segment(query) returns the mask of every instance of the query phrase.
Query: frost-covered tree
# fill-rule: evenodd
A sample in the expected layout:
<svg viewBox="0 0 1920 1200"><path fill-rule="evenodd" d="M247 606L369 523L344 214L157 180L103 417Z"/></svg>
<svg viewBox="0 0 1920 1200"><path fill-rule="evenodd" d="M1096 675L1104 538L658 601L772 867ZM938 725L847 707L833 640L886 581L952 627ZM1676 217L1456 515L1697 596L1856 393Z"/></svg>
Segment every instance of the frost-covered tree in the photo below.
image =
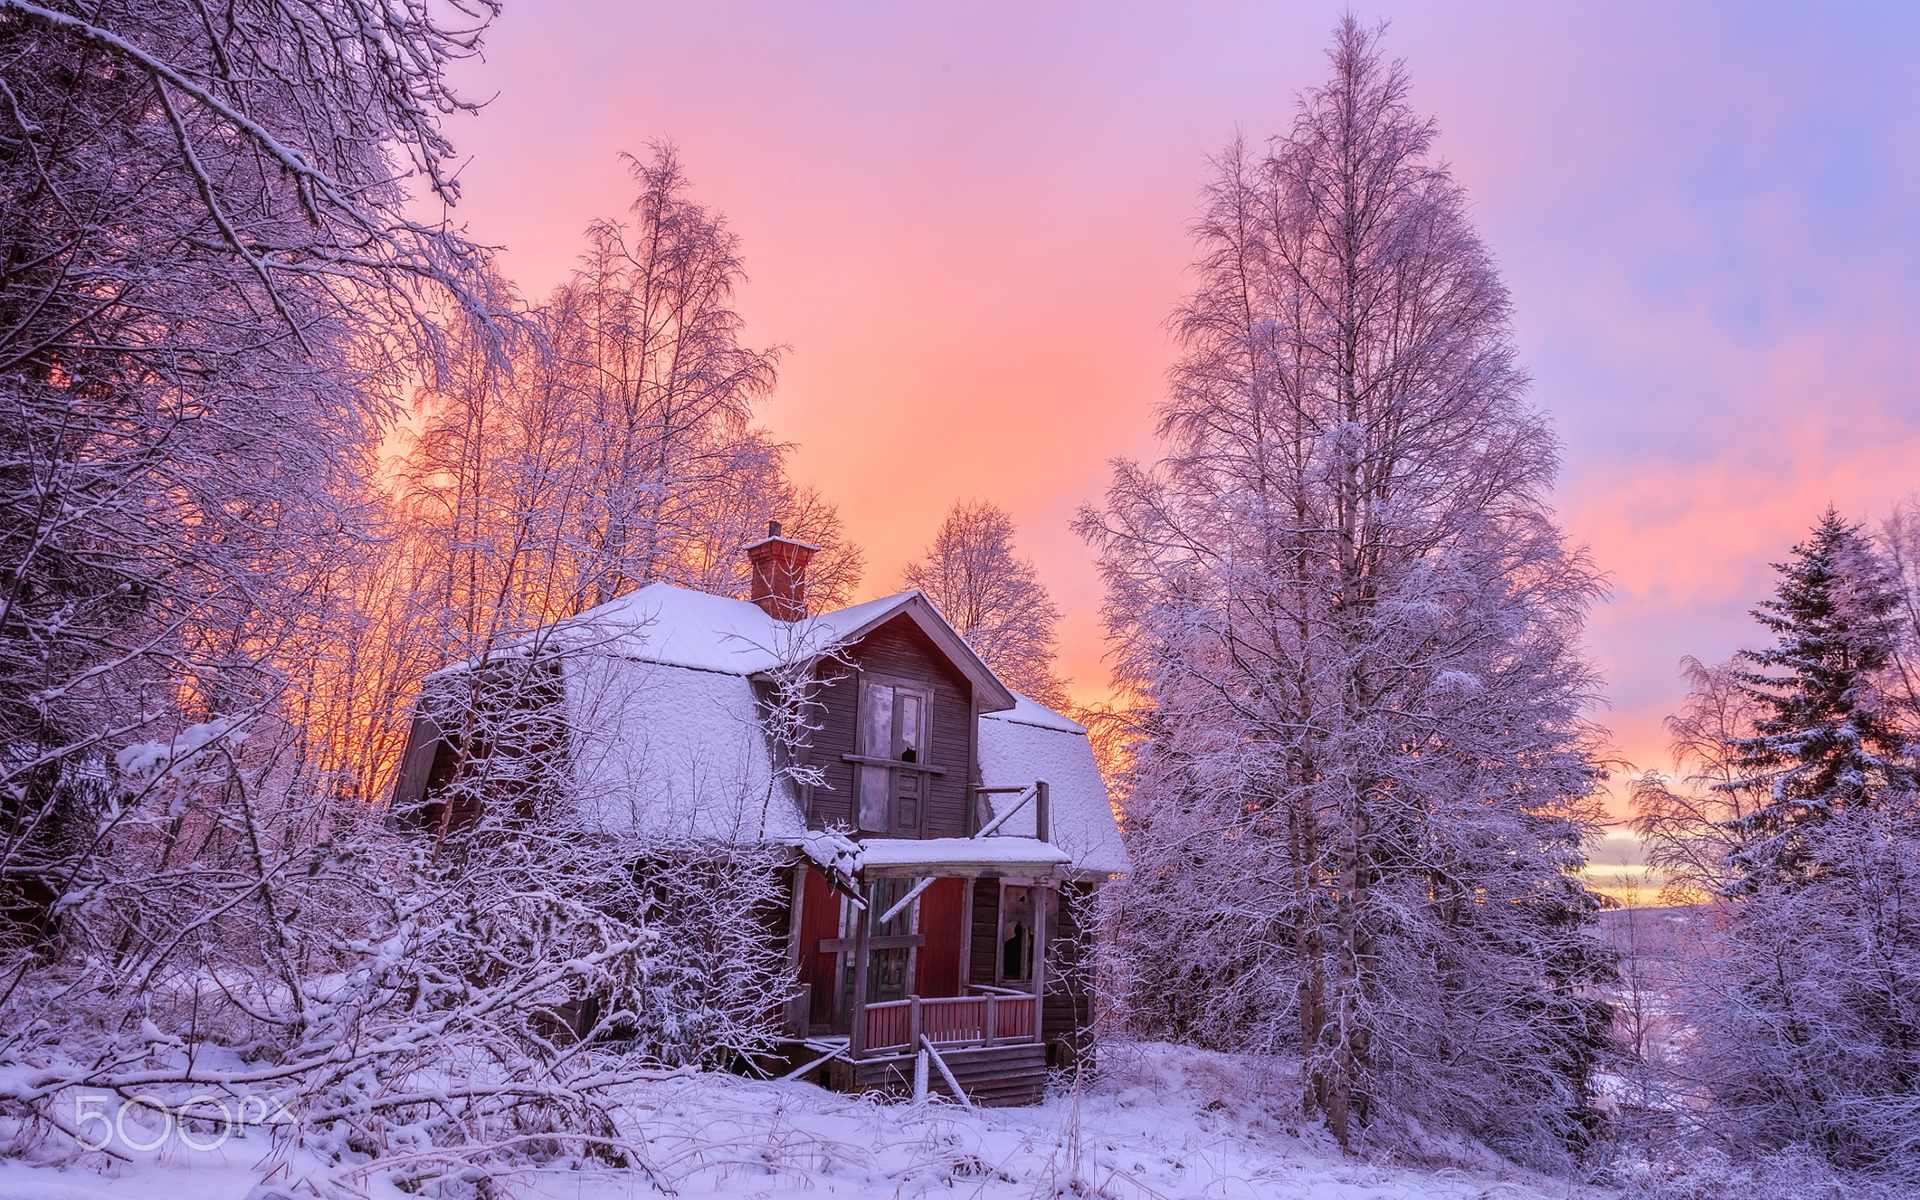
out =
<svg viewBox="0 0 1920 1200"><path fill-rule="evenodd" d="M1060 709L1069 703L1064 683L1054 671L1059 613L1031 561L1018 555L1014 546L1015 527L1008 513L988 501L959 502L951 509L924 556L902 572L903 583L924 593L995 673L1009 685L1044 704Z"/></svg>
<svg viewBox="0 0 1920 1200"><path fill-rule="evenodd" d="M1752 614L1777 639L1774 647L1739 653L1738 660L1758 667L1737 676L1761 711L1748 735L1731 740L1731 766L1740 774L1723 787L1768 792L1756 809L1737 818L1751 842L1740 853L1748 873L1763 877L1818 869L1808 858L1805 828L1847 809L1875 804L1887 790L1911 791L1916 781L1902 695L1881 686L1894 672L1901 600L1894 575L1857 525L1848 525L1830 508L1789 562L1775 565L1782 578L1775 595Z"/></svg>
<svg viewBox="0 0 1920 1200"><path fill-rule="evenodd" d="M1673 1072L1675 1089L1693 1092L1697 1131L1741 1155L1805 1148L1840 1166L1920 1182L1920 794L1916 794L1912 703L1902 659L1912 650L1901 617L1899 538L1889 537L1893 563L1855 527L1829 510L1784 564L1776 593L1754 613L1775 643L1717 668L1690 663L1691 696L1673 728L1680 780L1649 776L1635 783L1636 823L1655 861L1691 899L1708 904L1705 941L1674 998L1692 1035Z"/></svg>
<svg viewBox="0 0 1920 1200"><path fill-rule="evenodd" d="M1127 1006L1146 1028L1213 1043L1303 1053L1309 1104L1346 1141L1373 1117L1407 1116L1468 1129L1522 1156L1551 1161L1585 1139L1594 1119L1587 1075L1608 1018L1582 990L1606 969L1589 924L1598 902L1575 878L1600 768L1583 715L1595 682L1574 643L1598 579L1556 527L1546 501L1557 453L1514 358L1507 292L1467 217L1465 194L1432 153L1434 126L1410 107L1404 68L1381 57L1376 36L1349 17L1336 30L1329 82L1304 94L1293 128L1261 155L1236 142L1217 160L1196 232L1198 288L1173 319L1183 350L1158 418L1163 455L1154 468L1120 464L1104 511L1084 513L1079 526L1099 550L1120 681L1135 697L1125 828L1136 870L1115 893Z"/></svg>
<svg viewBox="0 0 1920 1200"><path fill-rule="evenodd" d="M128 742L268 711L280 702L292 662L313 657L364 528L360 474L403 372L434 369L432 309L486 307L478 254L453 231L411 219L407 189L451 202L456 193L439 115L466 107L443 72L475 51L490 4L419 7L368 0L331 0L292 7L241 0L216 17L192 5L7 2L0 7L0 736L0 940L44 938L49 907L114 838L99 827L113 752Z"/></svg>
<svg viewBox="0 0 1920 1200"><path fill-rule="evenodd" d="M1761 709L1751 690L1744 686L1733 663L1705 664L1689 656L1680 665L1689 693L1681 710L1665 719L1678 779L1651 772L1631 784L1636 830L1649 847L1650 862L1665 875L1669 900L1690 904L1740 888L1740 849L1749 841L1753 815L1769 801L1769 789L1757 785L1735 765L1730 748L1735 740L1750 736Z"/></svg>
<svg viewBox="0 0 1920 1200"><path fill-rule="evenodd" d="M588 248L571 282L557 289L543 312L553 368L540 385L554 389L581 425L580 484L593 498L581 549L599 601L659 580L687 581L712 564L724 570L741 561L735 549L765 527L764 515L721 530L713 527L734 498L772 480L782 448L749 428L756 406L773 387L779 350L750 348L740 342L743 323L732 302L744 275L737 238L720 215L694 202L674 147L662 144L631 168L641 191L632 208L633 223L598 220L587 231Z"/></svg>
<svg viewBox="0 0 1920 1200"><path fill-rule="evenodd" d="M1920 496L1913 496L1898 504L1881 528L1878 540L1891 573L1899 602L1894 615L1898 633L1893 654L1899 691L1910 711L1920 712Z"/></svg>
<svg viewBox="0 0 1920 1200"><path fill-rule="evenodd" d="M774 383L778 352L745 347L732 293L744 277L737 239L720 215L693 201L674 149L660 145L650 160L631 164L640 191L630 224L598 220L587 231L588 249L575 275L528 315L528 330L504 355L492 352L488 331L458 340L452 367L418 397L425 427L401 464L409 483L405 527L437 564L438 609L452 622L442 641L451 658L470 658L492 644L656 581L744 597L750 579L740 547L764 535L769 518L822 547L808 575L815 606L844 603L859 578L861 554L845 541L833 506L787 476L787 448L751 422Z"/></svg>
<svg viewBox="0 0 1920 1200"><path fill-rule="evenodd" d="M415 223L413 203L455 198L441 116L465 107L445 72L473 52L494 6L347 0L284 4L33 3L0 2L0 729L0 1114L10 1129L73 1134L74 1089L200 1105L269 1095L302 1114L291 1136L340 1166L398 1155L423 1177L528 1148L629 1161L600 1096L651 1067L752 1048L773 1004L756 906L774 891L771 865L748 852L660 879L641 870L660 847L621 845L530 785L451 839L388 828L374 805L422 674L481 641L470 630L529 628L553 586L593 588L628 559L571 525L472 522L474 495L590 506L609 492L565 493L582 476L495 472L491 491L464 483L461 544L372 489L372 456L404 380L439 396L481 382L493 397L549 347L537 322L505 319L482 257L444 225ZM582 409L553 403L524 417L518 439L475 436L460 453L494 452L532 471L582 460L531 453L578 435ZM497 738L549 714L511 699L538 695L549 660L523 655L474 732ZM608 1052L579 1030L617 1039Z"/></svg>

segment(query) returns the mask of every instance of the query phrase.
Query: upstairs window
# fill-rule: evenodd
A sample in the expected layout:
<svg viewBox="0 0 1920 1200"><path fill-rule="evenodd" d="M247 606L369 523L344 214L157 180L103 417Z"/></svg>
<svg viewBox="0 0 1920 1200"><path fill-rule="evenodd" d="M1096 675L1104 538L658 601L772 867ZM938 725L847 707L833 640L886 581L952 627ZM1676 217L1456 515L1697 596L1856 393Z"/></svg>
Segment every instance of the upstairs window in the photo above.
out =
<svg viewBox="0 0 1920 1200"><path fill-rule="evenodd" d="M856 792L858 825L861 831L909 836L916 835L923 821L927 776L914 765L926 763L930 698L926 689L900 682L866 679L860 696L855 754L862 760L856 767Z"/></svg>

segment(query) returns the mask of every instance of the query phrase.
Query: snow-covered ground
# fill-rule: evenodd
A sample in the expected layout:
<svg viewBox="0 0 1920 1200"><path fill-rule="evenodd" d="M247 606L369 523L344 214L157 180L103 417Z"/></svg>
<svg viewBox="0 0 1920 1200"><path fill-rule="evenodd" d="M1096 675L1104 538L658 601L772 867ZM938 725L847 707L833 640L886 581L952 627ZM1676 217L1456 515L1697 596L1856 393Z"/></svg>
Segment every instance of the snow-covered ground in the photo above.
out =
<svg viewBox="0 0 1920 1200"><path fill-rule="evenodd" d="M683 1197L959 1196L984 1200L1071 1195L1127 1200L1260 1197L1306 1200L1407 1200L1434 1198L1529 1200L1598 1194L1500 1166L1488 1157L1449 1166L1378 1166L1343 1154L1322 1131L1298 1118L1298 1080L1285 1066L1158 1045L1107 1048L1104 1076L1078 1094L1058 1095L1039 1108L967 1111L944 1101L920 1107L840 1096L801 1084L761 1083L709 1074L646 1085L630 1097L624 1135L644 1144L647 1170L544 1170L413 1191L440 1200L485 1200L512 1197L596 1200L670 1193ZM10 1200L228 1200L349 1196L406 1200L387 1175L282 1167L263 1188L259 1136L209 1153L169 1147L114 1166L0 1164L0 1196Z"/></svg>

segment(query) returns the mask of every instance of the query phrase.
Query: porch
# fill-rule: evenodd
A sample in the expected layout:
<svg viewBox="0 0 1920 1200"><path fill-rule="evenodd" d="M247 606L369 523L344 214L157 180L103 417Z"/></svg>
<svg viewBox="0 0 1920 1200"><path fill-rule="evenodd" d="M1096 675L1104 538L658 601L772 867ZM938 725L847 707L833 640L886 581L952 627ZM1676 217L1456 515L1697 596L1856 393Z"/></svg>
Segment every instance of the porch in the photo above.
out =
<svg viewBox="0 0 1920 1200"><path fill-rule="evenodd" d="M787 1013L788 1036L812 1049L803 1072L838 1090L910 1091L916 1056L928 1049L947 1068L933 1073L935 1090L952 1091L944 1077L949 1072L971 1099L985 1103L1025 1103L1039 1100L1048 1063L1046 994L1059 872L1069 857L1046 838L1045 785L1009 790L1034 805L1032 834L997 834L1016 805L989 808L980 833L968 838L864 839L856 888L837 888L815 867L795 871L792 955L802 992Z"/></svg>
<svg viewBox="0 0 1920 1200"><path fill-rule="evenodd" d="M865 1006L865 1052L881 1054L900 1049L917 1050L924 1036L935 1048L982 1046L1039 1041L1038 998L1007 989L973 987L986 994L954 997L909 997L903 1000L870 1003Z"/></svg>

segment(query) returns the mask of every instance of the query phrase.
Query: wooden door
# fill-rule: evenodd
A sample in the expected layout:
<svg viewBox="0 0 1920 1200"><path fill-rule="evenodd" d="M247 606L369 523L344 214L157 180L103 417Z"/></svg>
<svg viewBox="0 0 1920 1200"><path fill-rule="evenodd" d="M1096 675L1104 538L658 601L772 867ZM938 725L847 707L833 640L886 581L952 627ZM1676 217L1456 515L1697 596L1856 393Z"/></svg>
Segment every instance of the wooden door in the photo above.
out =
<svg viewBox="0 0 1920 1200"><path fill-rule="evenodd" d="M867 979L867 1003L880 1003L908 999L913 949L907 947L871 949ZM911 933L912 905L884 924L878 919L899 900L912 885L912 879L885 878L874 881L870 902L871 936L875 938L906 936Z"/></svg>
<svg viewBox="0 0 1920 1200"><path fill-rule="evenodd" d="M921 896L918 903L918 931L925 940L918 951L915 972L915 993L923 997L950 997L960 995L962 974L960 958L964 941L962 928L965 890L973 881L955 878L943 878L933 883Z"/></svg>
<svg viewBox="0 0 1920 1200"><path fill-rule="evenodd" d="M835 996L842 955L822 948L822 943L840 936L842 924L842 899L818 868L808 867L801 899L800 948L801 977L808 990L808 1032L845 1031L844 1024L836 1025Z"/></svg>

